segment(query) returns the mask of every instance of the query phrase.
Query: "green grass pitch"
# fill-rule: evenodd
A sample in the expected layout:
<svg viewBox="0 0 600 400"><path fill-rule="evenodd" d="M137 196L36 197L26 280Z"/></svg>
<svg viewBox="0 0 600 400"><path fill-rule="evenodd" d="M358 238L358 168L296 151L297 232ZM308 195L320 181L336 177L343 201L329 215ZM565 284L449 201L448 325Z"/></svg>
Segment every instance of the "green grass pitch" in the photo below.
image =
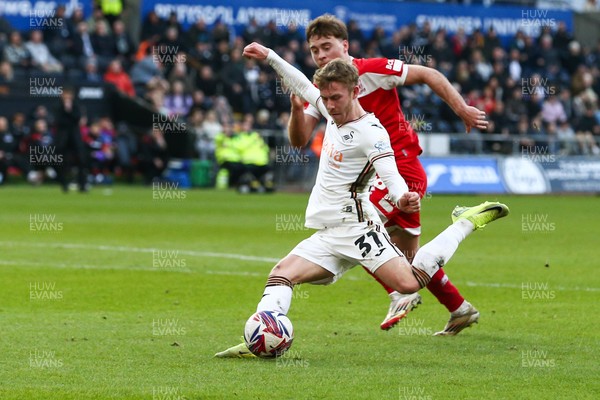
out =
<svg viewBox="0 0 600 400"><path fill-rule="evenodd" d="M296 288L289 316L295 327L295 341L289 353L277 360L239 359L214 359L213 354L239 342L246 319L254 312L271 266L311 232L301 227L308 194L241 195L231 192L193 190L165 195L165 189L115 187L111 189L95 188L90 194L60 193L58 187L7 186L0 189L1 226L0 231L0 399L508 399L600 399L598 352L600 348L600 235L597 197L432 196L423 202L423 244L448 225L455 204L473 205L485 200L505 201L512 214L469 236L445 269L464 295L481 311L480 323L457 336L444 338L430 336L444 326L449 314L428 292L423 292L423 304L393 330L384 333L378 327L388 308L387 294L360 268L355 268L337 283L326 287L303 285Z"/></svg>

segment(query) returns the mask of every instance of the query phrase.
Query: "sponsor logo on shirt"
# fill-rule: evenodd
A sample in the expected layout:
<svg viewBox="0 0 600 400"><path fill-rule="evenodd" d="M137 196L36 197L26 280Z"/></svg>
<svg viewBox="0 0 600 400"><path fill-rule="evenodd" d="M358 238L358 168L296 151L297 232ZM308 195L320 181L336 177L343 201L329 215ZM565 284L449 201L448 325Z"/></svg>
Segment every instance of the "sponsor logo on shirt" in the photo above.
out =
<svg viewBox="0 0 600 400"><path fill-rule="evenodd" d="M343 153L340 151L335 149L332 143L327 140L327 138L324 139L322 150L322 154L324 153L325 154L330 158L337 162L342 162L343 158Z"/></svg>
<svg viewBox="0 0 600 400"><path fill-rule="evenodd" d="M388 69L399 72L400 71L402 66L402 62L400 60L396 59L388 59L386 67L386 69Z"/></svg>

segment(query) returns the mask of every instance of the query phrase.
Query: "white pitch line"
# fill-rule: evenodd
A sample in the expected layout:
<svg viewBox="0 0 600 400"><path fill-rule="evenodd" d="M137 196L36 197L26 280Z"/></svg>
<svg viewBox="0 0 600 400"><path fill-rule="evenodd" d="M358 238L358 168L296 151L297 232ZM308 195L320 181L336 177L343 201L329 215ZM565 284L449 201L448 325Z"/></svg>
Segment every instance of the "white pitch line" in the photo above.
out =
<svg viewBox="0 0 600 400"><path fill-rule="evenodd" d="M163 251L166 249L150 248L143 248L123 246L97 245L92 245L68 243L53 244L49 243L35 243L4 241L0 241L0 246L18 246L52 248L85 249L89 250L110 251L149 253L156 251ZM112 269L153 271L188 272L195 272L187 268L177 268L133 267L112 267L89 265L70 265L59 263L54 264L22 261L14 261L0 260L0 264L5 265L16 265L45 266L57 268ZM252 256L237 254L183 250L176 250L179 254L183 254L193 256L232 259L248 261L256 261L270 263L277 263L280 259L276 258ZM456 283L461 284L471 287L482 287L516 289L522 289L522 285L506 283L486 283L466 281L468 282L453 281ZM228 271L198 270L198 272L217 275L252 276L263 276L263 274L240 271ZM586 287L569 287L557 286L552 290L570 291L600 292L600 288ZM353 280L369 280L352 277L347 277Z"/></svg>
<svg viewBox="0 0 600 400"><path fill-rule="evenodd" d="M150 253L157 251L165 251L165 248L143 248L123 246L98 245L94 245L67 243L59 243L55 244L47 243L37 243L17 242L6 241L0 242L0 246L19 246L30 247L53 248L80 249L107 251ZM177 250L179 254L201 257L207 257L233 259L248 261L255 261L273 263L277 263L280 259L276 258L223 253L199 251L187 250Z"/></svg>
<svg viewBox="0 0 600 400"><path fill-rule="evenodd" d="M0 265L22 266L47 267L59 269L66 269L70 268L75 269L108 270L139 271L171 272L189 273L193 272L188 268L181 268L179 267L167 268L135 266L125 266L121 267L112 265L108 266L104 266L84 264L71 265L63 263L32 262L20 260L0 260Z"/></svg>

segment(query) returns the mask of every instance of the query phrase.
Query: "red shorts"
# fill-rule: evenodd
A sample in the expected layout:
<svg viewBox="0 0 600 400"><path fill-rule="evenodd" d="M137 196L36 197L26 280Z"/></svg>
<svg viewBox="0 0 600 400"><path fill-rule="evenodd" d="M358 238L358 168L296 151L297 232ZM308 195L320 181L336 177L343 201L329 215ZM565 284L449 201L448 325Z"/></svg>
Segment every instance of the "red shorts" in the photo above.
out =
<svg viewBox="0 0 600 400"><path fill-rule="evenodd" d="M370 200L383 215L382 220L387 228L399 227L416 236L420 235L421 231L420 216L420 212L408 214L401 211L384 198L389 191L378 177L370 196ZM422 199L427 191L427 177L424 169L421 163L416 156L404 156L400 154L396 158L396 162L399 172L404 179L410 191L418 192Z"/></svg>

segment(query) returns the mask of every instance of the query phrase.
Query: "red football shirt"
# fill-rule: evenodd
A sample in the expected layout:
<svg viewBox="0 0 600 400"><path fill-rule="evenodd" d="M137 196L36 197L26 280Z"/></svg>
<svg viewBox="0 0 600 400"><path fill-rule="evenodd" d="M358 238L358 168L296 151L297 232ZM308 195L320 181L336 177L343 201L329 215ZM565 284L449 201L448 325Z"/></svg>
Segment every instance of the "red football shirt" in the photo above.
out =
<svg viewBox="0 0 600 400"><path fill-rule="evenodd" d="M422 152L417 135L406 120L402 111L396 87L404 84L408 70L408 66L398 59L375 58L371 59L359 59L353 58L352 62L357 67L359 74L359 102L366 111L374 113L388 132L394 153L398 158L402 153L405 157L408 152L416 156ZM321 116L315 107L307 105L304 112L320 120Z"/></svg>

